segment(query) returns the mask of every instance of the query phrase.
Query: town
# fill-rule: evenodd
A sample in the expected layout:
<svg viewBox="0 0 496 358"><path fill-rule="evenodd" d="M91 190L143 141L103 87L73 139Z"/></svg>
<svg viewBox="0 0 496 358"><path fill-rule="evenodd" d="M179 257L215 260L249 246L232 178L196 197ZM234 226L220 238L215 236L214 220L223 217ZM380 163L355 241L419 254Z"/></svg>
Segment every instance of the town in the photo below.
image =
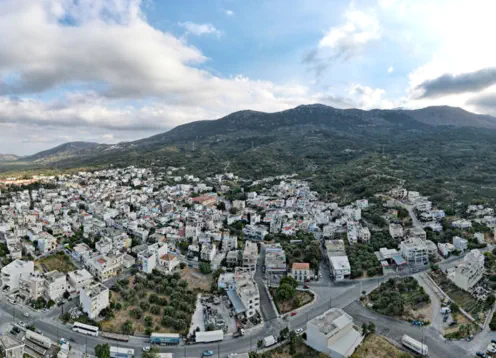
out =
<svg viewBox="0 0 496 358"><path fill-rule="evenodd" d="M374 344L386 344L396 356L464 357L475 355L482 357L496 355L496 318L493 319L496 283L496 221L493 208L482 205L460 205L456 210L437 207L421 193L401 187L348 203L331 202L311 189L311 184L293 174L252 181L227 173L201 179L175 167L149 169L132 167L36 177L18 184L12 177L0 192L0 255L1 265L0 326L0 352L8 357L50 357L103 356L106 349L110 357L157 356L161 358L191 356L268 357L271 351L286 350L306 356L320 353L333 357L360 357L360 349L374 349Z"/></svg>

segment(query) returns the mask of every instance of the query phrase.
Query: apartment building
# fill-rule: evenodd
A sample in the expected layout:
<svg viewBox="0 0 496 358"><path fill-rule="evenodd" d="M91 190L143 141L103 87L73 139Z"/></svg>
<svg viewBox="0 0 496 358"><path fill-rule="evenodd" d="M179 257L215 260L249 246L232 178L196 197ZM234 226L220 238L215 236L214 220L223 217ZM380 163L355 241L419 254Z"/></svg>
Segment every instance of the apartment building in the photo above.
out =
<svg viewBox="0 0 496 358"><path fill-rule="evenodd" d="M241 301L246 309L245 314L247 318L253 317L260 309L260 297L258 287L255 281L251 277L251 275L244 274L242 278L236 278L236 292Z"/></svg>
<svg viewBox="0 0 496 358"><path fill-rule="evenodd" d="M35 300L45 294L45 279L42 274L36 272L26 276L21 277L19 281L19 293L23 295L28 299Z"/></svg>
<svg viewBox="0 0 496 358"><path fill-rule="evenodd" d="M67 289L67 285L66 276L64 273L55 270L45 274L45 295L47 300L51 300L55 301L59 300Z"/></svg>
<svg viewBox="0 0 496 358"><path fill-rule="evenodd" d="M117 252L113 252L106 255L101 255L90 259L86 262L86 266L89 272L97 279L102 282L104 282L113 277L117 276L122 266L124 254Z"/></svg>
<svg viewBox="0 0 496 358"><path fill-rule="evenodd" d="M392 238L399 238L403 237L403 228L401 224L398 224L392 223L390 224L389 225L389 232Z"/></svg>
<svg viewBox="0 0 496 358"><path fill-rule="evenodd" d="M222 239L222 251L227 252L232 250L236 250L238 246L238 240L236 236L224 235Z"/></svg>
<svg viewBox="0 0 496 358"><path fill-rule="evenodd" d="M464 258L464 262L453 269L448 273L448 277L455 285L464 290L467 291L480 281L482 278L485 270L484 265L484 256L478 249L474 249L469 252Z"/></svg>
<svg viewBox="0 0 496 358"><path fill-rule="evenodd" d="M284 251L280 245L276 244L277 245L267 245L265 249L265 269L268 274L281 274L286 273L287 269L286 264L286 256Z"/></svg>
<svg viewBox="0 0 496 358"><path fill-rule="evenodd" d="M96 319L102 310L109 306L109 289L99 282L95 284L82 289L80 295L80 304L82 307L83 312L87 313L90 319Z"/></svg>
<svg viewBox="0 0 496 358"><path fill-rule="evenodd" d="M453 244L457 250L464 251L468 249L468 241L462 237L456 236L454 237L453 238Z"/></svg>
<svg viewBox="0 0 496 358"><path fill-rule="evenodd" d="M368 227L364 227L360 226L358 231L358 235L360 242L364 243L368 243L369 242L371 238L371 234L369 229Z"/></svg>
<svg viewBox="0 0 496 358"><path fill-rule="evenodd" d="M207 261L209 262L213 261L214 258L217 252L215 244L210 243L206 243L202 245L202 246L200 254L201 260Z"/></svg>
<svg viewBox="0 0 496 358"><path fill-rule="evenodd" d="M242 256L243 260L243 267L252 271L255 271L258 257L258 247L256 243L250 241L246 241Z"/></svg>
<svg viewBox="0 0 496 358"><path fill-rule="evenodd" d="M427 246L423 240L417 237L413 237L405 240L400 243L400 252L403 257L409 264L418 265L427 265L429 262L429 251Z"/></svg>
<svg viewBox="0 0 496 358"><path fill-rule="evenodd" d="M24 342L18 340L11 336L5 335L0 337L0 356L6 358L24 358L24 352L25 346Z"/></svg>
<svg viewBox="0 0 496 358"><path fill-rule="evenodd" d="M88 286L89 285L93 282L93 276L85 269L82 269L74 271L67 273L68 283L72 291L78 292L83 288Z"/></svg>
<svg viewBox="0 0 496 358"><path fill-rule="evenodd" d="M353 318L342 310L337 308L332 308L321 315L307 322L306 329L307 340L306 342L308 346L333 358L341 358L350 357L363 340L361 333L354 329Z"/></svg>
<svg viewBox="0 0 496 358"><path fill-rule="evenodd" d="M233 267L238 266L239 262L239 255L240 251L239 250L235 250L233 251L229 251L226 256L226 262L227 266Z"/></svg>
<svg viewBox="0 0 496 358"><path fill-rule="evenodd" d="M21 278L26 278L34 272L34 261L28 261L16 260L1 269L1 276L3 288L8 287L8 291L13 291L19 289L19 283Z"/></svg>
<svg viewBox="0 0 496 358"><path fill-rule="evenodd" d="M335 281L340 281L350 277L351 273L351 267L347 255L341 256L333 256L329 257L330 266L330 270L333 277Z"/></svg>

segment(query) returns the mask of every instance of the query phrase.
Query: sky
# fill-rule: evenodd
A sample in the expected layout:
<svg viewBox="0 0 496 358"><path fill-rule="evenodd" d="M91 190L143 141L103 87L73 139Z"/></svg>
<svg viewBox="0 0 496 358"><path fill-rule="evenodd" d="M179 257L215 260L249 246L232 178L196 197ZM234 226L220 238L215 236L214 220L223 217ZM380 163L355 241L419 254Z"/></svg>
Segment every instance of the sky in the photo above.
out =
<svg viewBox="0 0 496 358"><path fill-rule="evenodd" d="M433 105L457 106L473 112L496 115L496 49L494 45L496 0L201 0L0 0L0 153L27 155L70 141L113 143L138 139L162 132L191 121L220 118L235 111L247 109L272 112L288 109L302 104L321 103L340 108L420 108Z"/></svg>

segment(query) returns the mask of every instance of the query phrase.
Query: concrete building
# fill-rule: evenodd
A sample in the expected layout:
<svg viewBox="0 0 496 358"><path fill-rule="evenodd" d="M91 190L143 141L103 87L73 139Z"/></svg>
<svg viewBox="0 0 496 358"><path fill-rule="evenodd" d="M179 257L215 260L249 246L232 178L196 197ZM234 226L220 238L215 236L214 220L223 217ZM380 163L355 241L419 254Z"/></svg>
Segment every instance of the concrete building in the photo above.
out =
<svg viewBox="0 0 496 358"><path fill-rule="evenodd" d="M87 313L90 319L96 319L102 310L109 306L109 289L99 282L95 284L82 289L80 295L80 303L82 307L83 312Z"/></svg>
<svg viewBox="0 0 496 358"><path fill-rule="evenodd" d="M351 275L351 267L347 256L346 255L342 256L333 256L329 257L330 263L330 270L333 277L335 281L339 281L343 280Z"/></svg>
<svg viewBox="0 0 496 358"><path fill-rule="evenodd" d="M307 340L306 342L308 346L333 358L341 358L350 357L363 340L363 336L353 326L353 318L339 308L332 308L321 315L307 322L306 329Z"/></svg>
<svg viewBox="0 0 496 358"><path fill-rule="evenodd" d="M159 260L159 265L163 267L164 267L165 271L169 272L169 273L173 271L175 267L177 267L180 263L179 259L174 255L168 253L166 254L161 256Z"/></svg>
<svg viewBox="0 0 496 358"><path fill-rule="evenodd" d="M271 246L267 246L265 250L265 269L268 274L281 274L286 273L287 269L286 264L286 256L284 251L281 247Z"/></svg>
<svg viewBox="0 0 496 358"><path fill-rule="evenodd" d="M258 247L256 243L250 241L246 241L245 244L242 257L243 257L243 267L252 271L255 271L258 257Z"/></svg>
<svg viewBox="0 0 496 358"><path fill-rule="evenodd" d="M245 316L248 318L253 317L260 309L260 297L258 287L255 281L251 277L251 275L244 274L243 273L241 277L238 273L235 278L236 282L236 292L241 301L246 309Z"/></svg>
<svg viewBox="0 0 496 358"><path fill-rule="evenodd" d="M468 241L458 236L454 236L456 237L453 237L453 244L455 248L463 252L464 251L468 249Z"/></svg>
<svg viewBox="0 0 496 358"><path fill-rule="evenodd" d="M19 341L13 337L5 335L6 336L0 336L0 356L4 358L23 358L25 345L23 342Z"/></svg>
<svg viewBox="0 0 496 358"><path fill-rule="evenodd" d="M225 252L226 252L237 249L238 245L238 240L236 236L224 235L222 239L222 251Z"/></svg>
<svg viewBox="0 0 496 358"><path fill-rule="evenodd" d="M409 264L418 265L427 265L429 262L429 255L427 246L423 240L417 237L413 237L405 240L400 243L400 252L403 257Z"/></svg>
<svg viewBox="0 0 496 358"><path fill-rule="evenodd" d="M403 228L401 224L399 224L391 223L389 226L389 232L392 238L399 238L403 237Z"/></svg>
<svg viewBox="0 0 496 358"><path fill-rule="evenodd" d="M88 270L94 277L102 282L104 282L113 277L118 275L122 266L124 254L117 252L111 253L105 256L101 255L88 260L86 266Z"/></svg>
<svg viewBox="0 0 496 358"><path fill-rule="evenodd" d="M34 272L34 261L28 261L16 260L1 269L1 275L3 288L8 287L9 291L13 291L19 289L19 282L21 278L26 278Z"/></svg>
<svg viewBox="0 0 496 358"><path fill-rule="evenodd" d="M358 235L360 242L364 243L368 243L369 242L371 238L371 234L369 228L367 227L360 227L358 231Z"/></svg>
<svg viewBox="0 0 496 358"><path fill-rule="evenodd" d="M19 281L19 293L29 299L35 300L45 294L45 279L42 274L36 272L27 276L21 277Z"/></svg>
<svg viewBox="0 0 496 358"><path fill-rule="evenodd" d="M484 256L478 249L474 249L469 252L464 258L464 262L453 269L448 273L448 277L455 285L464 290L467 291L480 281L483 276L485 270L484 265Z"/></svg>
<svg viewBox="0 0 496 358"><path fill-rule="evenodd" d="M238 266L239 262L239 250L235 250L233 251L229 251L226 256L226 262L227 266L233 267Z"/></svg>
<svg viewBox="0 0 496 358"><path fill-rule="evenodd" d="M206 243L202 245L202 246L200 254L200 258L205 261L212 262L217 252L215 244L207 243Z"/></svg>
<svg viewBox="0 0 496 358"><path fill-rule="evenodd" d="M47 300L51 300L56 301L62 297L64 293L67 289L66 275L63 273L55 270L45 274L45 295Z"/></svg>
<svg viewBox="0 0 496 358"><path fill-rule="evenodd" d="M305 282L306 280L310 280L313 276L310 268L310 264L308 263L293 263L291 271L291 276L296 280L300 282Z"/></svg>
<svg viewBox="0 0 496 358"><path fill-rule="evenodd" d="M67 275L68 281L69 286L72 291L78 292L83 288L89 285L93 282L93 276L85 269L81 269L79 270L73 271L68 273Z"/></svg>

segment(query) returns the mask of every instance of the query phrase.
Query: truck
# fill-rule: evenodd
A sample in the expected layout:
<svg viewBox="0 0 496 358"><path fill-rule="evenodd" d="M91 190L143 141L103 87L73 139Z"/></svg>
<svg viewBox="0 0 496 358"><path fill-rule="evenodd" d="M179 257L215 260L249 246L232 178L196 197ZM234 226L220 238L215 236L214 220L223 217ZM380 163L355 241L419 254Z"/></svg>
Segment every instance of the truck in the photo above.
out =
<svg viewBox="0 0 496 358"><path fill-rule="evenodd" d="M451 313L451 309L448 307L442 307L440 311L440 313L444 315L447 314Z"/></svg>
<svg viewBox="0 0 496 358"><path fill-rule="evenodd" d="M150 337L150 341L152 344L165 345L176 345L180 343L180 335L178 334L172 334L156 333L152 333Z"/></svg>
<svg viewBox="0 0 496 358"><path fill-rule="evenodd" d="M52 341L47 337L45 337L35 332L30 330L26 330L26 339L33 343L46 349L50 349L52 345Z"/></svg>
<svg viewBox="0 0 496 358"><path fill-rule="evenodd" d="M242 329L240 329L233 334L233 338L238 338L242 336L244 336L244 331L245 333L244 329L240 328Z"/></svg>
<svg viewBox="0 0 496 358"><path fill-rule="evenodd" d="M272 335L265 337L263 341L264 341L264 347L269 347L275 344L276 342L276 340L274 336Z"/></svg>
<svg viewBox="0 0 496 358"><path fill-rule="evenodd" d="M402 336L401 341L402 344L413 351L423 356L427 356L428 352L428 346L420 342L405 334L405 335Z"/></svg>
<svg viewBox="0 0 496 358"><path fill-rule="evenodd" d="M222 341L224 338L224 334L223 330L215 330L217 331L196 332L195 337L195 342L198 343L208 343Z"/></svg>

